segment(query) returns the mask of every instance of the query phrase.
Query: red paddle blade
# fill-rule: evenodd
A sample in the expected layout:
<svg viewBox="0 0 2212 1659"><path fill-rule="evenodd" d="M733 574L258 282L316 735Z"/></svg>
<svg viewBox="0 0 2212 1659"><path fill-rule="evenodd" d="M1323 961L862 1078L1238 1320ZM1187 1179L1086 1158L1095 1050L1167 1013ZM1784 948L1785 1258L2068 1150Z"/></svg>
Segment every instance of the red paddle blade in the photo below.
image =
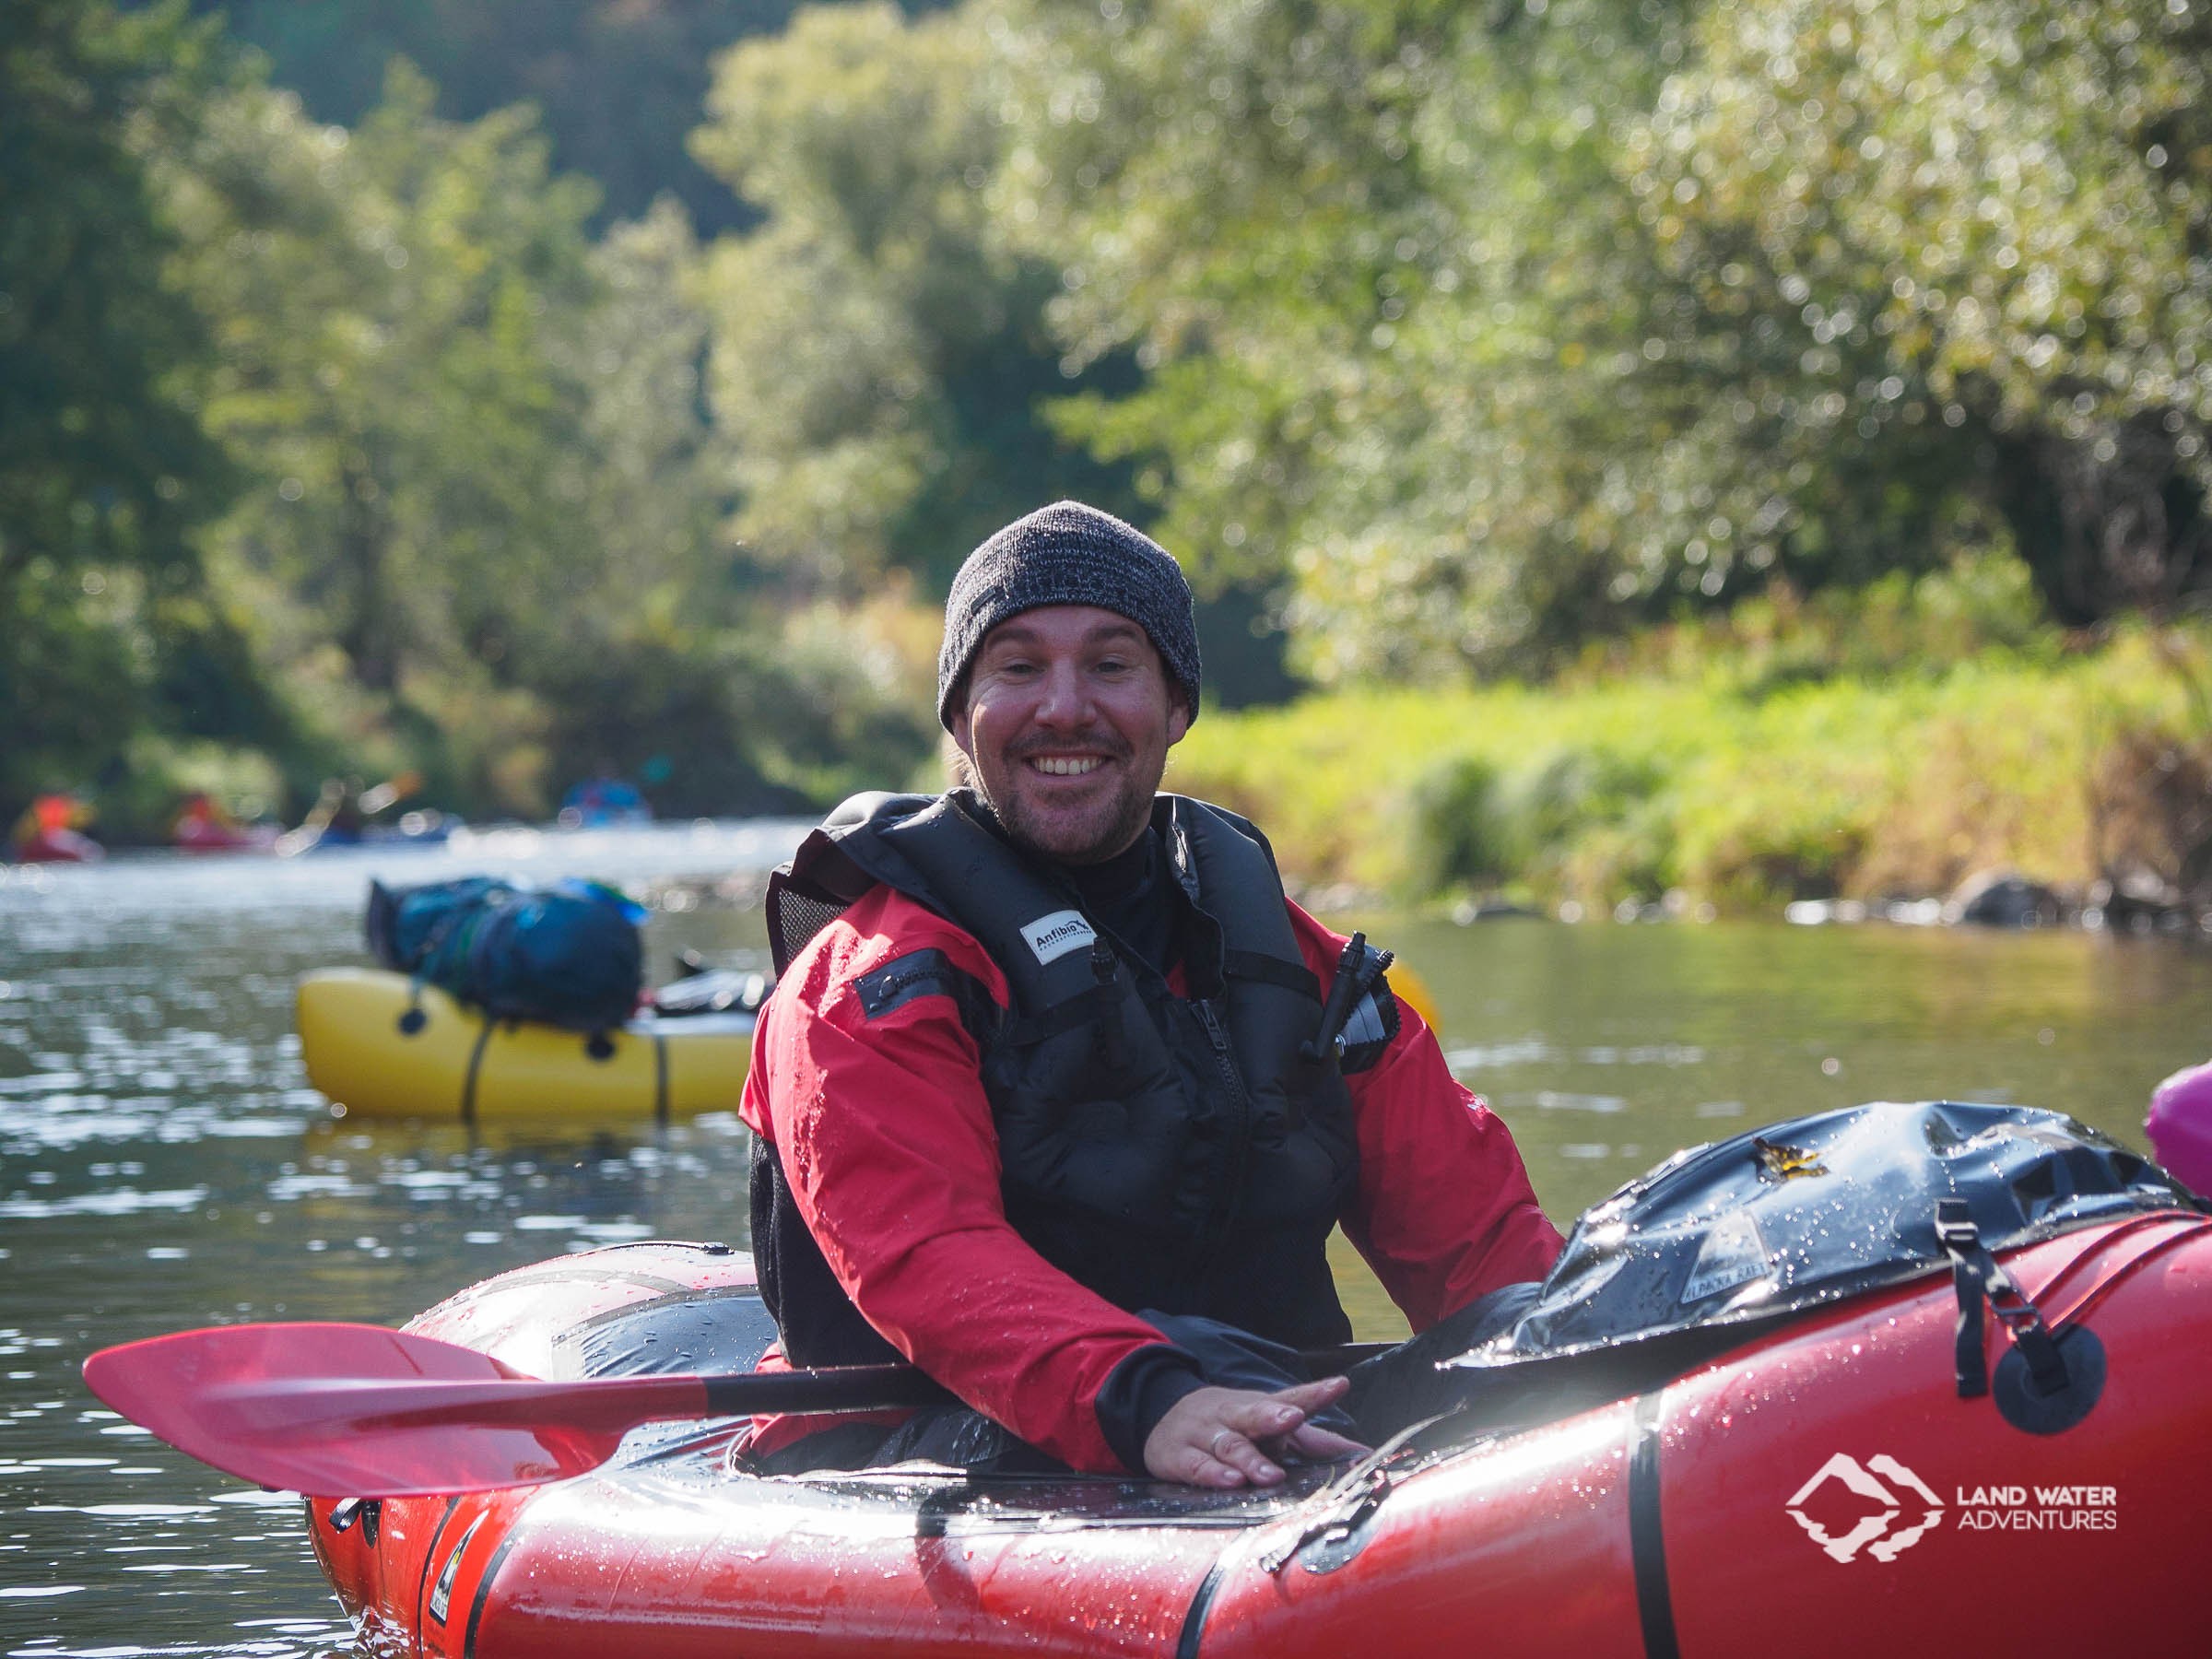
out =
<svg viewBox="0 0 2212 1659"><path fill-rule="evenodd" d="M338 1324L268 1324L198 1329L105 1349L85 1361L86 1383L111 1407L195 1459L263 1486L328 1498L406 1496L538 1484L585 1472L611 1456L627 1426L669 1412L665 1379L555 1384L528 1379L476 1350L378 1326Z"/></svg>

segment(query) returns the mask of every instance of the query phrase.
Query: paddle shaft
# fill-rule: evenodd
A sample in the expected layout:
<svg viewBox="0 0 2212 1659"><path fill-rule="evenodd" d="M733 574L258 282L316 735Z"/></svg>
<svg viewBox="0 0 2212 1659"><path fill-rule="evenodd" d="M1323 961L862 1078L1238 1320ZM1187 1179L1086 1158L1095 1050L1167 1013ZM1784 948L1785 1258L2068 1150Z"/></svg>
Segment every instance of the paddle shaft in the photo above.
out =
<svg viewBox="0 0 2212 1659"><path fill-rule="evenodd" d="M567 1382L529 1379L299 1383L277 1394L264 1388L209 1394L204 1406L241 1429L280 1431L294 1425L324 1421L359 1401L359 1425L394 1429L472 1423L525 1425L543 1420L586 1428L618 1428L640 1422L719 1416L832 1415L915 1408L954 1403L955 1396L917 1367L896 1363L783 1371L601 1377ZM1388 1344L1356 1344L1305 1352L1300 1357L1315 1375L1335 1374L1389 1347Z"/></svg>
<svg viewBox="0 0 2212 1659"><path fill-rule="evenodd" d="M914 1367L884 1365L823 1371L718 1375L637 1375L553 1381L526 1378L459 1379L305 1378L276 1383L265 1380L208 1389L196 1404L206 1425L225 1434L284 1438L326 1433L338 1425L354 1433L477 1426L529 1428L539 1424L604 1433L648 1421L796 1412L842 1414L941 1405L953 1397Z"/></svg>
<svg viewBox="0 0 2212 1659"><path fill-rule="evenodd" d="M755 1372L703 1377L707 1415L828 1414L908 1408L952 1403L954 1396L916 1367L903 1364L883 1364L782 1372ZM1360 1361L1388 1350L1392 1344L1353 1344L1306 1351L1300 1357L1314 1376L1340 1373Z"/></svg>
<svg viewBox="0 0 2212 1659"><path fill-rule="evenodd" d="M428 1428L475 1423L524 1426L544 1421L593 1430L618 1430L639 1422L721 1416L824 1415L912 1408L952 1403L954 1396L918 1368L902 1363L783 1371L614 1376L564 1382L524 1378L478 1380L300 1379L274 1389L266 1382L211 1389L199 1403L207 1420L233 1432L279 1434L312 1430L343 1419L358 1429ZM1300 1357L1316 1375L1341 1371L1389 1345L1367 1344L1310 1351Z"/></svg>

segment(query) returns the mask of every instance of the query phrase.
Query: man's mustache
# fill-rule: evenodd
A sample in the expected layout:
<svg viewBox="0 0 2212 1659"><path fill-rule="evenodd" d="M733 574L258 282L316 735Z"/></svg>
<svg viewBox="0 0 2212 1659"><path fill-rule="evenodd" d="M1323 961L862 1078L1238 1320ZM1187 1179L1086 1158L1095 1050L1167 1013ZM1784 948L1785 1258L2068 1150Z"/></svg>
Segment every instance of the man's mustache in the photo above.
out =
<svg viewBox="0 0 2212 1659"><path fill-rule="evenodd" d="M1127 759L1134 751L1132 747L1115 735L1104 733L1080 735L1072 738L1026 740L1007 750L1009 759L1023 760L1045 755L1064 753L1071 749L1088 749L1100 751L1115 759Z"/></svg>

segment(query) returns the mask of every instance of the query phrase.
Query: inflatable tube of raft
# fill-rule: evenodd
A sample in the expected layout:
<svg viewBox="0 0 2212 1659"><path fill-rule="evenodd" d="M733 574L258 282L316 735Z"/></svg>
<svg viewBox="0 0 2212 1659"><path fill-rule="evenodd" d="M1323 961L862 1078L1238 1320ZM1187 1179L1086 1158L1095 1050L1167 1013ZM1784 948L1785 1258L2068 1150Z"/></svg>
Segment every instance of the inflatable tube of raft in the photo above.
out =
<svg viewBox="0 0 2212 1659"><path fill-rule="evenodd" d="M310 1083L349 1114L383 1118L606 1123L653 1121L736 1109L749 1061L754 1015L735 1010L665 1018L644 1016L598 1038L547 1025L490 1020L428 984L417 991L406 976L385 971L347 968L304 975L296 993L298 1027ZM418 1006L423 1019L402 1018Z"/></svg>
<svg viewBox="0 0 2212 1659"><path fill-rule="evenodd" d="M547 1488L361 1505L317 1496L306 1507L317 1554L372 1652L547 1659L648 1648L657 1657L1053 1653L1334 1659L1346 1654L1655 1659L1915 1652L2174 1653L2190 1649L2206 1616L2197 1449L2212 1439L2212 1221L2149 1169L2051 1113L1896 1106L1804 1120L1677 1160L1587 1217L1531 1321L1599 1300L1583 1278L1604 1254L1671 1290L1609 1396L1590 1380L1606 1344L1573 1346L1549 1360L1583 1382L1551 1401L1487 1396L1349 1467L1305 1468L1275 1491L1218 1493L1108 1477L978 1477L931 1466L761 1479L730 1470L731 1422L652 1425L594 1475ZM742 1253L666 1242L606 1249L491 1278L423 1315L412 1328L478 1347L539 1376L746 1367L769 1336ZM1928 1182L1958 1187L1947 1243L1931 1229L1920 1271L1842 1289L1819 1271L1814 1230L1767 1258L1775 1303L1807 1295L1794 1312L1721 1320L1661 1258L1745 1232L1735 1215L1815 1214L1801 1194L1826 1189L1830 1223L1863 1257L1912 1258ZM2070 1368L2041 1406L2016 1387L2029 1309ZM1921 1157L1859 1159L1851 1143L1926 1137L1930 1112L1966 1135ZM1748 1178L1791 1204L1709 1208L1699 1196ZM1486 1363L1541 1367L1527 1320ZM1709 1349L1653 1369L1648 1358L1688 1332ZM1735 1297L1756 1278L1741 1241L1733 1250ZM1968 1292L1984 1318L1960 1341ZM2004 1206L2030 1218L2007 1243Z"/></svg>

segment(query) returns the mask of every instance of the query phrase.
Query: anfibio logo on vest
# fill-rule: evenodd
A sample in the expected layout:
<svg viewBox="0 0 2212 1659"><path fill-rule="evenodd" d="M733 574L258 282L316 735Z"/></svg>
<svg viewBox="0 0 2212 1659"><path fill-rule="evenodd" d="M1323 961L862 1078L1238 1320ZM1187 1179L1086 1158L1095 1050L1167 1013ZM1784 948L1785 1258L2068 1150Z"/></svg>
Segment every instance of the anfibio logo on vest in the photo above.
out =
<svg viewBox="0 0 2212 1659"><path fill-rule="evenodd" d="M1025 939L1041 965L1046 965L1073 951L1088 949L1096 938L1096 931L1079 911L1063 910L1041 916L1025 924L1023 930Z"/></svg>
<svg viewBox="0 0 2212 1659"><path fill-rule="evenodd" d="M1877 1453L1864 1464L1840 1452L1830 1458L1785 1503L1785 1512L1826 1554L1840 1563L1849 1563L1862 1555L1887 1564L1940 1525L1947 1511L1943 1500L1912 1470L1887 1453ZM2000 1484L1954 1488L1957 1531L2116 1531L2116 1488L2108 1486ZM1835 1531L1807 1511L1807 1505L1831 1483L1874 1507L1846 1529ZM1843 1500L1833 1492L1821 1507L1830 1517ZM1905 1519L1908 1511L1917 1511L1917 1519Z"/></svg>

